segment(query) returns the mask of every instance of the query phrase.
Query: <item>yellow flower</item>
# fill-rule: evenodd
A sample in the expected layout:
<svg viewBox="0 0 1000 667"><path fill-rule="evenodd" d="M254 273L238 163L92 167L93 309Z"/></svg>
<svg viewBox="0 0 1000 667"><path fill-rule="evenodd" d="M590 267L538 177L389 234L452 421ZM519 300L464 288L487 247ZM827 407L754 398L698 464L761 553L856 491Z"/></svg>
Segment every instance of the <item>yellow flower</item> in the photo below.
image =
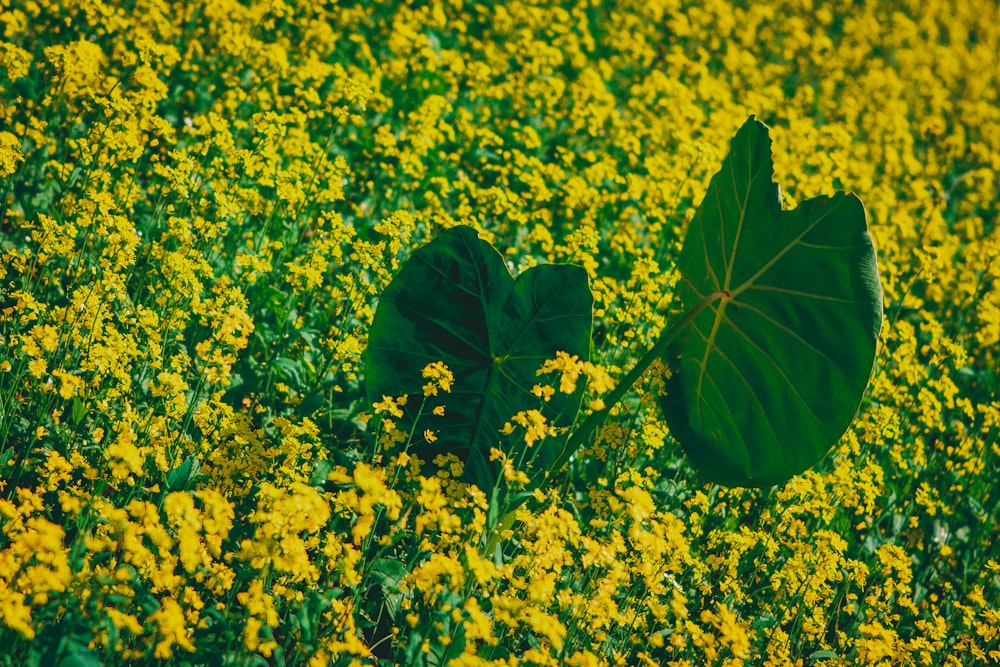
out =
<svg viewBox="0 0 1000 667"><path fill-rule="evenodd" d="M875 664L883 659L892 658L896 655L896 651L898 638L895 632L876 621L869 623L863 623L858 626L859 637L857 644L859 658L867 664Z"/></svg>
<svg viewBox="0 0 1000 667"><path fill-rule="evenodd" d="M64 400L68 400L83 393L84 385L83 381L77 376L60 369L54 369L51 374L60 381L59 394Z"/></svg>
<svg viewBox="0 0 1000 667"><path fill-rule="evenodd" d="M21 143L15 135L6 131L0 131L0 179L12 175L16 170L19 163L24 161L24 155L21 148Z"/></svg>
<svg viewBox="0 0 1000 667"><path fill-rule="evenodd" d="M98 84L105 59L104 53L98 44L89 40L78 40L65 45L48 47L44 48L45 58L57 68L66 95L73 96L79 94Z"/></svg>
<svg viewBox="0 0 1000 667"><path fill-rule="evenodd" d="M431 600L447 591L460 591L465 581L465 574L464 569L458 560L445 554L435 553L415 568L407 575L402 583L404 589L421 593L425 600Z"/></svg>
<svg viewBox="0 0 1000 667"><path fill-rule="evenodd" d="M439 389L449 394L454 381L454 376L443 362L434 362L424 367L422 371L422 377L432 380L423 386L423 390L424 396L437 396Z"/></svg>
<svg viewBox="0 0 1000 667"><path fill-rule="evenodd" d="M175 646L190 652L197 650L192 642L193 628L189 628L182 609L176 599L167 598L160 601L160 608L148 617L148 622L155 625L155 632L156 642L153 654L157 659L164 660L174 656Z"/></svg>
<svg viewBox="0 0 1000 667"><path fill-rule="evenodd" d="M32 55L27 51L10 42L4 42L0 44L0 65L6 69L7 79L12 82L17 80L27 75L30 71L30 67L32 60ZM7 21L11 23L16 23L15 14L11 12L6 12ZM22 26L21 30L14 29L19 32L24 29ZM8 35L12 34L8 31Z"/></svg>
<svg viewBox="0 0 1000 667"><path fill-rule="evenodd" d="M536 442L545 438L556 434L556 428L549 425L545 416L538 409L533 409L525 411L520 411L511 418L511 421L519 425L525 429L524 440L527 445L531 446ZM508 435L514 432L514 427L509 421L500 430L501 434Z"/></svg>
<svg viewBox="0 0 1000 667"><path fill-rule="evenodd" d="M376 414L380 414L387 413L392 416L400 419L403 415L402 411L398 406L402 404L396 399L389 396L383 396L382 401L373 403L373 408Z"/></svg>
<svg viewBox="0 0 1000 667"><path fill-rule="evenodd" d="M533 385L531 392L536 396L547 402L548 402L555 393L555 389L549 386L537 385Z"/></svg>
<svg viewBox="0 0 1000 667"><path fill-rule="evenodd" d="M141 475L145 464L145 456L142 450L136 444L137 436L128 425L122 425L117 438L104 449L104 456L108 463L112 477L116 481L123 481L134 482L135 477Z"/></svg>
<svg viewBox="0 0 1000 667"><path fill-rule="evenodd" d="M576 389L577 382L580 376L584 371L584 363L575 355L571 355L562 351L557 351L555 359L545 361L541 367L536 371L536 375L542 375L560 371L560 382L559 391L565 394L572 394Z"/></svg>
<svg viewBox="0 0 1000 667"><path fill-rule="evenodd" d="M273 628L278 625L279 619L271 596L264 591L262 581L254 580L250 584L248 589L237 594L237 598L248 616L244 630L244 642L247 649L269 658L277 646L275 641L261 638L261 630L265 627Z"/></svg>
<svg viewBox="0 0 1000 667"><path fill-rule="evenodd" d="M37 358L30 361L28 365L29 371L33 378L39 379L46 376L47 364L44 358Z"/></svg>
<svg viewBox="0 0 1000 667"><path fill-rule="evenodd" d="M31 621L31 606L26 603L25 594L20 592L10 590L2 579L0 579L0 617L5 625L28 640L34 639L36 632Z"/></svg>
<svg viewBox="0 0 1000 667"><path fill-rule="evenodd" d="M547 640L555 651L561 651L566 634L566 628L557 618L550 614L547 614L533 607L529 607L526 611L527 619L527 623L531 630L539 634Z"/></svg>

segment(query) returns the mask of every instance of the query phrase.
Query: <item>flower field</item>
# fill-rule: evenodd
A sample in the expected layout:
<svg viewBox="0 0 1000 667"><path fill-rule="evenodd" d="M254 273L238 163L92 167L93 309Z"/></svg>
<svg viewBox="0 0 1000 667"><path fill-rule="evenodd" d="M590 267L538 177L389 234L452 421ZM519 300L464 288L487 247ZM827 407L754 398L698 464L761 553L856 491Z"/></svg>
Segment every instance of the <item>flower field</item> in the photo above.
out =
<svg viewBox="0 0 1000 667"><path fill-rule="evenodd" d="M761 1L408 2L0 0L0 666L74 667L106 665L403 665L946 666L1000 664L1000 7L994 0ZM586 382L581 418L592 411L665 328L683 236L736 131L752 113L769 126L786 209L810 197L848 189L864 200L879 261L885 312L873 375L855 422L821 464L777 487L725 488L704 482L670 434L657 405L666 370L655 366L567 466L532 490L514 457L494 452L503 483L480 490L453 453L423 462L408 445L436 437L397 428L406 396L366 400L364 355L379 297L413 252L447 229L466 224L498 248L514 275L540 264L571 263L585 268L595 300L591 361L559 356L545 365L538 394L571 393ZM569 431L518 414L503 429L529 446L565 439ZM424 393L455 403L452 369L431 363Z"/></svg>

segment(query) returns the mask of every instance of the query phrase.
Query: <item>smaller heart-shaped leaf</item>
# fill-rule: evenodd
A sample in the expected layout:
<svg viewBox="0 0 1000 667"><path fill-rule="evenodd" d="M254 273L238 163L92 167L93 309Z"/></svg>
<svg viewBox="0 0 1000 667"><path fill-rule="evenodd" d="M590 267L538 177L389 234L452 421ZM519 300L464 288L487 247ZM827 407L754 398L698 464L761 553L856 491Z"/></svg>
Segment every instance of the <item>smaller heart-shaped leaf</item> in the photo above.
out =
<svg viewBox="0 0 1000 667"><path fill-rule="evenodd" d="M720 171L712 179L705 196L688 229L678 264L682 278L675 293L674 310L690 311L709 294L726 294L699 314L683 334L668 347L665 362L674 369L661 402L670 430L706 479L731 486L763 486L780 483L816 464L847 429L857 410L872 369L882 317L882 294L875 254L862 203L855 195L842 193L805 200L793 211L782 210L780 191L774 180L768 127L751 117L736 134Z"/></svg>
<svg viewBox="0 0 1000 667"><path fill-rule="evenodd" d="M462 226L447 230L412 255L381 296L370 332L365 358L365 378L369 400L374 404L386 396L410 395L398 427L413 433L410 450L428 462L441 453L453 453L465 462L468 478L489 493L498 480L498 465L490 460L490 451L502 441L500 430L515 413L538 408L552 425L570 425L579 409L583 386L571 396L557 392L545 403L530 391L539 381L535 374L545 360L555 358L557 350L589 360L592 298L584 268L568 265L540 265L527 270L514 280L497 251L471 228ZM422 370L429 364L443 361L455 377L451 393L432 396L424 403ZM533 459L536 469L545 471L558 454L560 448L542 441L531 455L514 460ZM436 440L429 442L422 435L425 429L433 430ZM444 407L443 417L431 412L438 404Z"/></svg>

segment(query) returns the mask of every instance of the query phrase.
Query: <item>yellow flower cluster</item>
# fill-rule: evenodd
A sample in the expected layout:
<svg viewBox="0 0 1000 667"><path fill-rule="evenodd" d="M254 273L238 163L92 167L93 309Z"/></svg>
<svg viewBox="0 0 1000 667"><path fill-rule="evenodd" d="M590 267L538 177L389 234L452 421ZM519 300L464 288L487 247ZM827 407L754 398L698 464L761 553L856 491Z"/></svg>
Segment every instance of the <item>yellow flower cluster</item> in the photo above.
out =
<svg viewBox="0 0 1000 667"><path fill-rule="evenodd" d="M1000 664L1000 226L1000 8L994 0L849 2L693 0L318 3L295 0L195 3L36 0L0 4L0 618L1 666L27 664L224 664L513 666L518 665L941 665ZM423 390L366 404L362 357L378 297L412 251L451 225L470 225L501 250L512 271L567 261L586 268L596 303L591 361L562 354L540 361L539 409L556 393L583 392L583 414L605 408L602 399L665 326L682 236L735 131L752 112L770 125L785 204L846 187L866 201L884 285L886 318L871 388L851 429L821 465L774 490L724 489L702 483L682 456L656 409L668 367L658 364L613 411L602 432L561 470L527 489L532 461L509 458L499 439L492 461L470 461L459 450L420 460L408 445L443 441L434 421L477 389L463 385L465 369L426 359ZM511 411L496 422L544 461L558 456L565 434L538 410ZM466 477L470 465L502 465L507 491L476 488ZM409 434L396 425L406 410L425 412L427 431Z"/></svg>

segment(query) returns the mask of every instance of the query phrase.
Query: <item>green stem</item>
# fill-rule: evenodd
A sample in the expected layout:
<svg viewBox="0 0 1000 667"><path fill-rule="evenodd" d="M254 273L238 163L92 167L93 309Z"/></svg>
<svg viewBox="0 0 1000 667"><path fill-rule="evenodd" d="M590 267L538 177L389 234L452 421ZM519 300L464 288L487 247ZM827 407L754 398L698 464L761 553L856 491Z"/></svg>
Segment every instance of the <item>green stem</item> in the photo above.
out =
<svg viewBox="0 0 1000 667"><path fill-rule="evenodd" d="M612 407L622 400L635 383L656 359L661 358L670 344L693 319L715 301L732 297L728 290L718 290L706 296L670 328L662 334L656 342L605 399L605 408L590 415L568 439L559 457L550 468L547 477L559 471L605 421ZM486 546L485 554L490 557L500 541L502 532L511 528L514 524L516 509L505 513L490 536Z"/></svg>
<svg viewBox="0 0 1000 667"><path fill-rule="evenodd" d="M504 515L499 523L494 529L488 541L484 554L488 558L492 558L494 552L501 539L503 532L511 529L514 523L515 519L516 510L511 510Z"/></svg>
<svg viewBox="0 0 1000 667"><path fill-rule="evenodd" d="M655 360L662 357L667 348L688 324L713 302L730 296L729 291L719 290L706 296L670 328L662 334L656 342L606 398L604 409L592 413L568 439L561 453L549 470L551 475L561 469L605 421L612 407L622 400L635 383L646 371Z"/></svg>

